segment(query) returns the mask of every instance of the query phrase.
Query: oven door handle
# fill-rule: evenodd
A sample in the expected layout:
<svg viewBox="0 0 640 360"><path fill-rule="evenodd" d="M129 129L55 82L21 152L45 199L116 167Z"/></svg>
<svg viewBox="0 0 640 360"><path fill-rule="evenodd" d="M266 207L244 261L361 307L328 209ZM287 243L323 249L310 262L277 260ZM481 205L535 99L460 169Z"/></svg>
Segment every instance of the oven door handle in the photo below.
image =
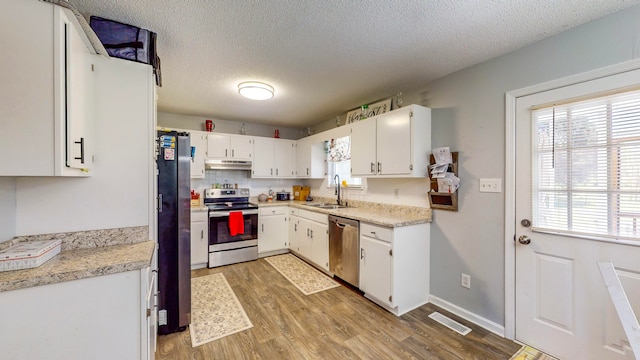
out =
<svg viewBox="0 0 640 360"><path fill-rule="evenodd" d="M243 215L257 215L258 213L258 209L252 209L248 210L240 210L220 211L209 211L209 216L210 218L217 217L228 217L230 213L231 212L238 211L242 211Z"/></svg>

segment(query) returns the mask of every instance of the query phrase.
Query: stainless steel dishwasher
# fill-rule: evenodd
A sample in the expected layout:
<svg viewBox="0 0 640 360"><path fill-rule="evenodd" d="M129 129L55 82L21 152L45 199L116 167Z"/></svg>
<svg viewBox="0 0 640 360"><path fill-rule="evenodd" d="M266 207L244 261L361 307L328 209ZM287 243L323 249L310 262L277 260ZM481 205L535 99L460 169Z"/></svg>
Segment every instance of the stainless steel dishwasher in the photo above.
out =
<svg viewBox="0 0 640 360"><path fill-rule="evenodd" d="M336 276L354 286L359 287L359 221L340 217L332 215L328 215L329 227L329 270Z"/></svg>

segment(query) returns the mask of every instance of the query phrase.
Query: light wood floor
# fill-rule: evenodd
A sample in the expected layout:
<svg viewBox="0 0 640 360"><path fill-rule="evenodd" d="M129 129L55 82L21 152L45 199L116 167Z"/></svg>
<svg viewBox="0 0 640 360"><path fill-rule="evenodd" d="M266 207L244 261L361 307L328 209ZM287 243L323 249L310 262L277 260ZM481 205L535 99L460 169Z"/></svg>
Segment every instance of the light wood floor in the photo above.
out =
<svg viewBox="0 0 640 360"><path fill-rule="evenodd" d="M231 286L253 324L253 328L192 349L188 330L180 333L159 336L155 359L368 359L507 359L519 349L519 345L480 328L430 304L423 306L400 317L393 315L374 304L356 292L344 286L305 296L265 261L261 260L210 269L202 269L191 272L193 277L222 272ZM427 317L434 309L473 329L468 335L462 336Z"/></svg>

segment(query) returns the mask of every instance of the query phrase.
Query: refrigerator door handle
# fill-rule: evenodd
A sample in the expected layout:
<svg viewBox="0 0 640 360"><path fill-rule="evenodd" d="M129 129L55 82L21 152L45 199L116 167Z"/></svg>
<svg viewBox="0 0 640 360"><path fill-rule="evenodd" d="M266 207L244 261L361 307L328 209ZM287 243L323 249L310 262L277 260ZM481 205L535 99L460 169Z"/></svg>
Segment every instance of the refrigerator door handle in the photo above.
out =
<svg viewBox="0 0 640 360"><path fill-rule="evenodd" d="M162 194L158 194L158 212L161 213L162 211L162 200L163 196Z"/></svg>

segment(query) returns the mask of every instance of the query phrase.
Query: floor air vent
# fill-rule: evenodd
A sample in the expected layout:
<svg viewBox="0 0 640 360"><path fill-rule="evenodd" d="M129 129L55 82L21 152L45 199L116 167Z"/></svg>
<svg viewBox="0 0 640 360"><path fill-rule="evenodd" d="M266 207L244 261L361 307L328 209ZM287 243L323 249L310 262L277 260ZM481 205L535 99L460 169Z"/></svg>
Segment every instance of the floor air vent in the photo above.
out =
<svg viewBox="0 0 640 360"><path fill-rule="evenodd" d="M430 318L451 329L461 334L461 335L465 335L472 331L471 329L443 315L438 312L434 312L429 315L429 319Z"/></svg>

